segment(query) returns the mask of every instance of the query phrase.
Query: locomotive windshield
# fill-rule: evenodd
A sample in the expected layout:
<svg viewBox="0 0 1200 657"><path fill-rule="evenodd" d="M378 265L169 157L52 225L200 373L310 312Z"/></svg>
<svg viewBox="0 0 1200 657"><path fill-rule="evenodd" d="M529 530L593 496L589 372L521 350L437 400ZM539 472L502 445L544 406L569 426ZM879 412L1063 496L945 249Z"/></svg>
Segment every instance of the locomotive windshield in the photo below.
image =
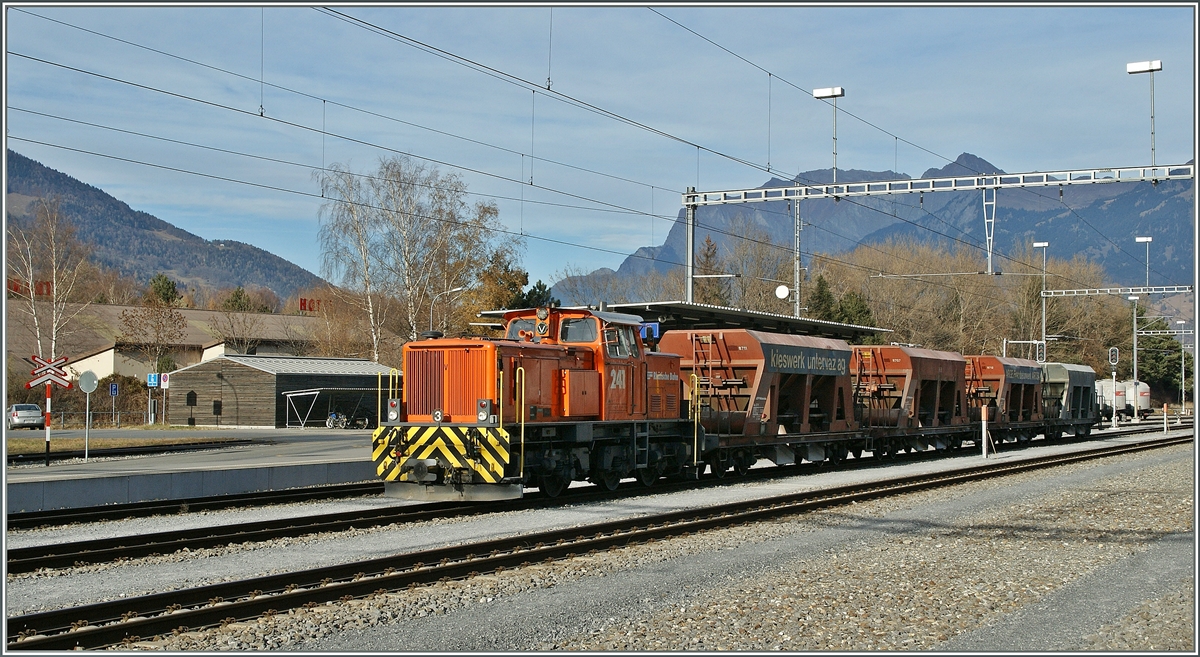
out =
<svg viewBox="0 0 1200 657"><path fill-rule="evenodd" d="M560 342L567 343L588 343L595 342L598 334L596 320L590 317L580 318L564 319L561 324L560 335Z"/></svg>

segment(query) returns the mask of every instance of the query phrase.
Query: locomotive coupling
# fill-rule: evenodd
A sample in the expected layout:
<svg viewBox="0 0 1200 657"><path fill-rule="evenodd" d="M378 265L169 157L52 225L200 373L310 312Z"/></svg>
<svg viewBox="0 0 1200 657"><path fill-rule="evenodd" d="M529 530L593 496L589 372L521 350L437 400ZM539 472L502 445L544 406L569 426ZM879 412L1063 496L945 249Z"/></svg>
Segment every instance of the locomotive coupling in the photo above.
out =
<svg viewBox="0 0 1200 657"><path fill-rule="evenodd" d="M439 466L437 459L422 459L410 458L405 461L401 468L401 474L407 474L407 481L435 481L437 477L436 472L431 472L431 470L436 470Z"/></svg>

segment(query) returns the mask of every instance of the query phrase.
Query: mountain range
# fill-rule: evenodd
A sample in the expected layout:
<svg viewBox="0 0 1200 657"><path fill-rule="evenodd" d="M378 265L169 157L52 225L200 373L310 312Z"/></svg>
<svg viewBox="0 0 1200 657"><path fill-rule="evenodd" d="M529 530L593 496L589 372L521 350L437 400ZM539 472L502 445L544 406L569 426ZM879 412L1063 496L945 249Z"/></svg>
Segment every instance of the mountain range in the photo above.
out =
<svg viewBox="0 0 1200 657"><path fill-rule="evenodd" d="M998 190L996 200L993 268L1002 273L1010 263L1002 256L1034 241L1049 241L1049 257L1067 259L1079 254L1103 267L1114 286L1145 284L1145 246L1134 241L1135 236L1151 236L1150 285L1191 285L1194 271L1192 222L1194 181L1175 181L1073 185ZM802 204L802 252L836 255L859 246L907 236L922 242L939 242L955 247L985 244L982 191L942 191L889 196L804 200ZM732 244L732 227L739 217L765 231L775 244L790 245L794 239L794 222L786 201L700 206L696 218L697 246L709 235L721 248ZM653 268L663 272L684 262L687 248L684 209L662 245L640 248L617 268L617 276L636 276ZM925 170L920 179L1007 172L975 155L965 153L943 168ZM838 183L912 179L901 172L853 170L838 170ZM761 188L782 187L800 183L831 183L832 169L806 171L793 180L769 179ZM596 300L563 299L564 303L592 303ZM612 272L602 269L589 275Z"/></svg>
<svg viewBox="0 0 1200 657"><path fill-rule="evenodd" d="M92 186L8 149L7 154L7 188L6 209L10 217L24 217L38 198L59 198L61 212L75 225L77 238L92 247L92 257L95 262L144 283L159 272L186 286L219 289L253 285L269 288L281 299L286 299L296 291L323 283L318 276L280 257L252 245L232 240L206 240L147 213L131 209L127 204Z"/></svg>

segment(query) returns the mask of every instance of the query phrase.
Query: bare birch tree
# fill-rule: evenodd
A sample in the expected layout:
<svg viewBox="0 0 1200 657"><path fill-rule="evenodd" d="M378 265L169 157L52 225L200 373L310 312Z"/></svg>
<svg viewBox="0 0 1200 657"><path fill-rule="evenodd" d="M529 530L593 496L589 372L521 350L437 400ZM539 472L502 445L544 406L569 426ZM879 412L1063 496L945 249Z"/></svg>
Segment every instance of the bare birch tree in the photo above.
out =
<svg viewBox="0 0 1200 657"><path fill-rule="evenodd" d="M378 360L386 307L381 300L389 291L379 273L379 258L384 249L384 236L371 186L365 185L358 175L336 164L331 164L321 180L324 195L328 200L321 208L322 222L319 236L322 252L322 275L339 285L331 286L331 291L342 304L362 311L367 318L372 360Z"/></svg>
<svg viewBox="0 0 1200 657"><path fill-rule="evenodd" d="M37 201L32 221L9 217L6 244L7 275L9 279L8 293L17 299L21 310L30 316L40 356L53 359L57 356L60 341L71 332L71 322L90 304L90 299L76 299L90 249L77 239L75 227L61 213L59 200L42 198Z"/></svg>

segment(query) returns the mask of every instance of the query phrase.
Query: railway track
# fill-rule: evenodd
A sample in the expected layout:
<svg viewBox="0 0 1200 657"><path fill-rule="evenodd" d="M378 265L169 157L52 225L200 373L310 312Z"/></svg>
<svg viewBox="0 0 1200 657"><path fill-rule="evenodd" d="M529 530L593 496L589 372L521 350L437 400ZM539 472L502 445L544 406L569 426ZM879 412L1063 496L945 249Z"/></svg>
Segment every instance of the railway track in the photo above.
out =
<svg viewBox="0 0 1200 657"><path fill-rule="evenodd" d="M261 506L294 502L378 494L383 493L383 482L370 482L300 488L239 494L121 504L8 514L7 525L9 529L27 529L39 527L170 514L192 511L213 510L250 506Z"/></svg>
<svg viewBox="0 0 1200 657"><path fill-rule="evenodd" d="M166 445L153 445L117 448L97 448L88 450L87 455L91 458L105 458L150 455L234 447L239 447L254 444L255 441L246 439L215 441ZM44 463L47 457L44 453L7 454L7 465L16 465L28 463ZM61 461L85 458L85 450L70 450L72 451L51 452L50 461Z"/></svg>
<svg viewBox="0 0 1200 657"><path fill-rule="evenodd" d="M817 509L1088 460L1189 442L1194 438L1189 434L1004 463L990 463L935 473L893 478L869 483L681 511L404 554L352 563L8 618L8 650L60 650L110 646L185 629L192 630L338 599L349 599L447 579L455 579L612 548L801 513Z"/></svg>
<svg viewBox="0 0 1200 657"><path fill-rule="evenodd" d="M196 550L233 544L340 531L352 528L360 529L441 518L452 518L486 513L546 507L566 503L574 504L616 499L641 493L643 489L636 484L627 484L615 493L577 490L557 502L535 497L489 505L450 502L410 505L237 524L10 549L6 553L7 572L17 574L48 568L62 568L167 554L182 550ZM382 484L374 483L298 490L283 496L279 501L307 500L310 493L319 492L324 497L376 494L382 491ZM793 475L794 471L771 468L754 469L738 481L750 481ZM696 486L695 482L681 481L656 484L655 492L667 492ZM121 510L101 507L96 511L108 517L126 517ZM138 510L148 512L154 508L177 513L181 503L175 503ZM18 518L19 525L10 517L9 526L30 526L33 521ZM235 496L241 500L264 501L253 495ZM720 485L720 479L710 478L700 485ZM932 457L936 454L931 451L912 455ZM877 459L867 459L864 464L880 464ZM201 508L208 508L199 501L193 501Z"/></svg>

